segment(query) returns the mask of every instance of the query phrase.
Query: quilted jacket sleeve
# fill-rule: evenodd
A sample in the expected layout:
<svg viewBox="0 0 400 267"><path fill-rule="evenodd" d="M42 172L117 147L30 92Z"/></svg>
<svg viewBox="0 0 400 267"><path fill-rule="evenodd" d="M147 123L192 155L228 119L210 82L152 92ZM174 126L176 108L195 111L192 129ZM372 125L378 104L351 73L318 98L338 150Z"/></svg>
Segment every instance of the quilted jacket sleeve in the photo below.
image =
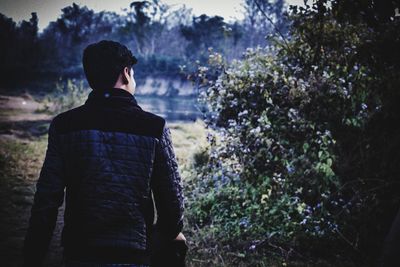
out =
<svg viewBox="0 0 400 267"><path fill-rule="evenodd" d="M53 120L49 128L48 143L45 159L36 187L36 191L27 233L24 245L24 266L41 266L48 248L54 229L56 223L59 206L63 204L65 183L62 173L62 161L59 149L59 145L56 134Z"/></svg>
<svg viewBox="0 0 400 267"><path fill-rule="evenodd" d="M184 209L182 184L180 175L178 170L178 166L174 152L169 128L165 126L161 137L156 149L153 173L152 174L151 183L157 211L157 222L156 227L164 237L171 240L175 238L183 228L183 213Z"/></svg>

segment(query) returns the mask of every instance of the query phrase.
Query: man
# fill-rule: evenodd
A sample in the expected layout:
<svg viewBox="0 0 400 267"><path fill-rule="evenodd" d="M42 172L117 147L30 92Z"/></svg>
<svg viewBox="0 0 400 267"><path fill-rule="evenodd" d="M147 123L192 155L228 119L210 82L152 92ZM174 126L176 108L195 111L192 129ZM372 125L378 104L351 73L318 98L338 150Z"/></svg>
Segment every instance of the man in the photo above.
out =
<svg viewBox="0 0 400 267"><path fill-rule="evenodd" d="M29 226L25 241L24 252L24 266L41 266L50 242L57 218L58 209L63 203L65 188L66 200L62 238L66 266L120 266L114 264L129 264L124 266L148 266L150 262L151 239L153 232L154 211L153 198L157 213L157 222L154 230L161 241L171 241L175 239L184 241L184 237L180 232L183 225L183 197L181 181L168 127L164 119L160 117L142 110L133 96L136 85L132 66L138 61L126 47L116 42L102 41L88 46L83 52L83 65L85 74L92 91L84 105L60 114L50 123L47 152L37 185Z"/></svg>
<svg viewBox="0 0 400 267"><path fill-rule="evenodd" d="M380 261L378 265L382 267L395 267L399 265L400 259L399 261L400 251L400 210L399 210L396 215L389 231L384 241Z"/></svg>

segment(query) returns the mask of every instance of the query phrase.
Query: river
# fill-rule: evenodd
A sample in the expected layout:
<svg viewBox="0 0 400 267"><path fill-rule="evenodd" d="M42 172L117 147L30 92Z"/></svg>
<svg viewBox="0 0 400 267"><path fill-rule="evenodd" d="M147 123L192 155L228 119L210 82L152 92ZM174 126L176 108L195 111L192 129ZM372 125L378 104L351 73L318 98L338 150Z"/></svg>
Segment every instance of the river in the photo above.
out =
<svg viewBox="0 0 400 267"><path fill-rule="evenodd" d="M183 122L194 121L199 118L202 118L202 114L200 111L199 105L196 97L184 96L171 97L157 96L151 96L135 95L138 103L145 111L151 112L163 117L169 122Z"/></svg>

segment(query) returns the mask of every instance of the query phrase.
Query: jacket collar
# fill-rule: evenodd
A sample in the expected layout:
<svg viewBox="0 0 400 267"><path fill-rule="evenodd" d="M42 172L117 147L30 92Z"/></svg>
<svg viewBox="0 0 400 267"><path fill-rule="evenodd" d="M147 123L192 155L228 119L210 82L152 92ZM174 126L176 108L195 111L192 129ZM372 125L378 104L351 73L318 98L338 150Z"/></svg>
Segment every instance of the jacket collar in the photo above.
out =
<svg viewBox="0 0 400 267"><path fill-rule="evenodd" d="M92 90L89 95L85 103L86 104L91 105L95 104L94 105L98 104L103 105L111 104L112 105L117 104L115 105L125 104L132 105L140 109L142 108L138 105L136 98L132 94L125 90L118 88L107 88L109 89Z"/></svg>

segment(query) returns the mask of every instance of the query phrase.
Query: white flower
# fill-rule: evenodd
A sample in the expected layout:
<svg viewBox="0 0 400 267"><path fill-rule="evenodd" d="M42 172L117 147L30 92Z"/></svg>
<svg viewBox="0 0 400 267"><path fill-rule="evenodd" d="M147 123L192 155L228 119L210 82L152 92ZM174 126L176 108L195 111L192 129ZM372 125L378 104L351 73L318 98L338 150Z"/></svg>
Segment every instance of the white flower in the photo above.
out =
<svg viewBox="0 0 400 267"><path fill-rule="evenodd" d="M261 130L260 126L257 127L251 130L250 131L251 134L257 134L261 132Z"/></svg>
<svg viewBox="0 0 400 267"><path fill-rule="evenodd" d="M243 116L248 114L248 110L245 110L239 113L238 114L239 118L241 116Z"/></svg>
<svg viewBox="0 0 400 267"><path fill-rule="evenodd" d="M364 103L362 103L361 106L363 110L367 109L368 106Z"/></svg>

